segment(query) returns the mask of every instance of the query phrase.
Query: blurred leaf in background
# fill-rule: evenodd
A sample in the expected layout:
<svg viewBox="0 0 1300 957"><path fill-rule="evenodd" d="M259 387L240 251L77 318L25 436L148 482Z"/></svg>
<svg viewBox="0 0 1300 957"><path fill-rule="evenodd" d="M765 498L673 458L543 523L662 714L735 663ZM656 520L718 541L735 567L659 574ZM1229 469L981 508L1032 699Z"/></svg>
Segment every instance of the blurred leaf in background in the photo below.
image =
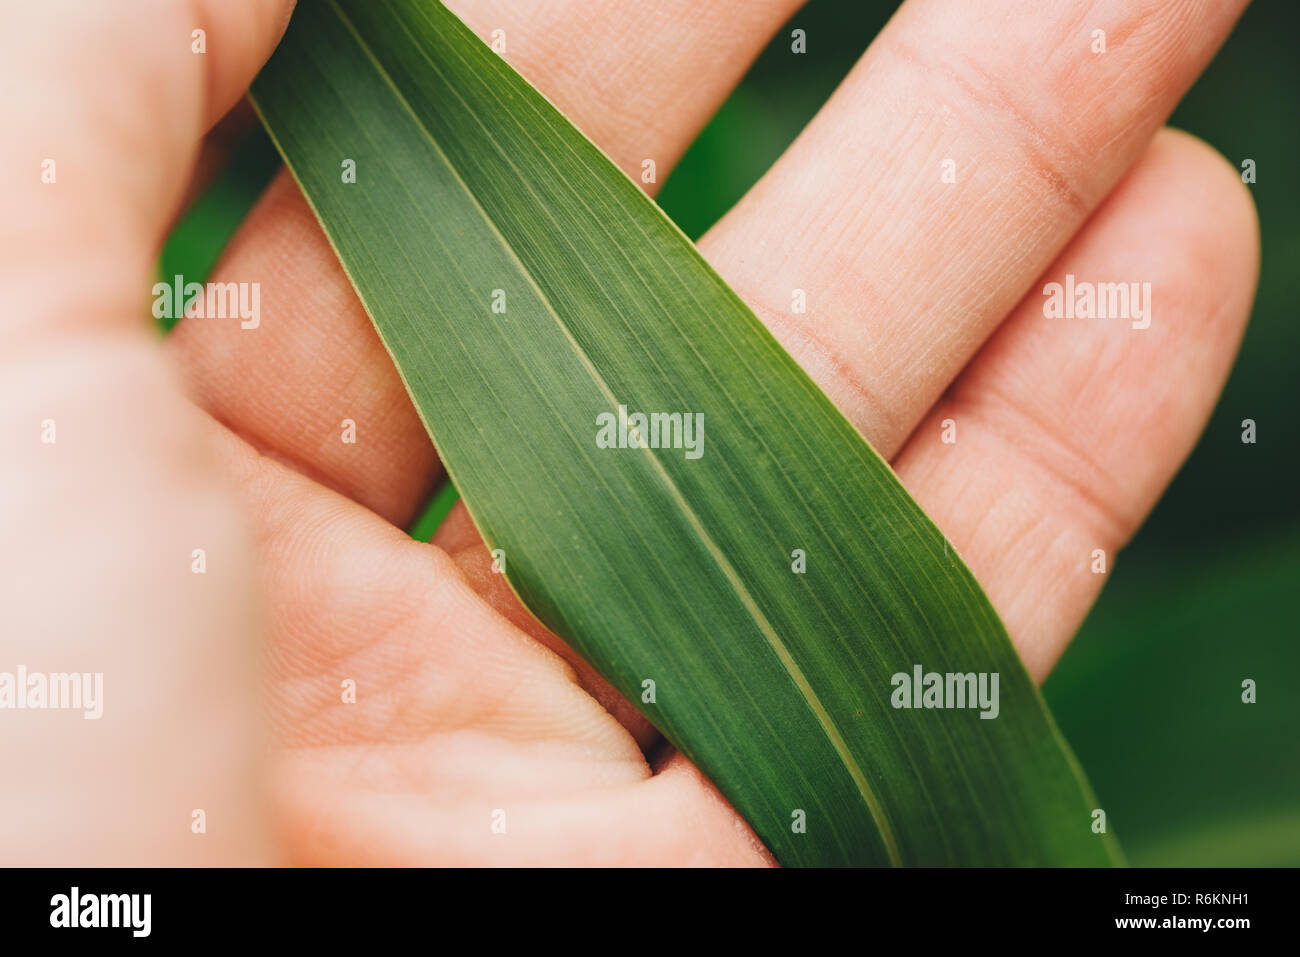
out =
<svg viewBox="0 0 1300 957"><path fill-rule="evenodd" d="M1292 602L1300 585L1300 509L1295 476L1300 464L1300 220L1300 184L1292 172L1300 147L1300 59L1294 54L1300 4L1257 1L1170 121L1209 142L1236 165L1255 161L1254 195L1262 231L1262 269L1257 301L1236 367L1201 442L1140 534L1122 555L1098 604L1043 690L1135 865L1300 865L1300 635ZM763 174L820 107L897 7L895 0L812 0L776 38L667 180L658 201L690 237L698 238ZM160 272L200 281L275 167L275 150L260 130L240 147L226 171L179 226L164 251ZM439 492L412 533L426 540L456 499L449 485ZM792 55L788 35L794 26L806 31L808 53ZM1242 680L1256 681L1257 703L1242 703ZM1256 422L1257 443L1243 444L1241 422Z"/></svg>

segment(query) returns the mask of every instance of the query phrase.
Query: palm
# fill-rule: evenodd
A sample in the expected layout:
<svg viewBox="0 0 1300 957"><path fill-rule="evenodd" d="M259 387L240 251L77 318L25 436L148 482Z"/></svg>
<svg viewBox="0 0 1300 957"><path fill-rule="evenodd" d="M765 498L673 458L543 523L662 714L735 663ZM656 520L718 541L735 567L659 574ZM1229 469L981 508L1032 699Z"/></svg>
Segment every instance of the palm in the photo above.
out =
<svg viewBox="0 0 1300 957"><path fill-rule="evenodd" d="M292 860L315 863L674 863L761 860L761 850L731 820L733 815L691 768L678 760L655 778L634 735L579 685L573 670L492 608L494 598L507 608L504 590L462 512L443 530L452 552L410 540L377 518L275 464L249 459L249 468L266 469L265 495L295 504L294 528L271 551L292 556L268 569L277 613L272 661L282 819ZM626 704L614 707L649 746L655 735ZM516 604L508 613L523 623L527 616ZM529 630L553 643L534 623Z"/></svg>

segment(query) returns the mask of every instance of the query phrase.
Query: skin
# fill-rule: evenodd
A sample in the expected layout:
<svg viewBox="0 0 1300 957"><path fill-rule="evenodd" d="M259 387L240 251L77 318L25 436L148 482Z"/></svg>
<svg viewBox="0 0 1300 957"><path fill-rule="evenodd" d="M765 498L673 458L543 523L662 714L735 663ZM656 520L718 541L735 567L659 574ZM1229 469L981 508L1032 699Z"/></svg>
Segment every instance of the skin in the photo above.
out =
<svg viewBox="0 0 1300 957"><path fill-rule="evenodd" d="M439 464L395 373L296 187L281 174L240 229L212 280L262 283L262 328L186 321L161 345L146 320L154 257L171 222L219 158L240 113L215 130L274 46L289 15L288 0L139 0L123 5L4 2L6 138L0 188L10 224L0 259L0 650L0 669L104 671L104 717L57 711L0 712L0 863L765 864L771 859L717 792L508 593L460 506L429 545L402 533L439 476ZM822 111L762 181L699 243L702 251L884 456L983 583L1035 677L1047 675L1105 581L1088 568L1095 548L1113 558L1147 514L1203 429L1241 338L1258 274L1254 207L1233 166L1196 139L1161 125L1230 30L1244 3L908 0ZM629 172L655 157L660 180L798 2L774 0L609 4L595 17L583 0L451 2L480 36L505 28L512 62ZM1066 275L1152 282L1155 315L1147 331L1117 321L1044 319L1042 285ZM793 287L809 289L811 317L785 314ZM358 444L338 441L343 417L358 422ZM940 185L939 163L952 157L959 183ZM1108 53L1090 52L1092 28L1107 29ZM508 812L507 835L490 833L493 810ZM44 158L57 160L57 183L39 182ZM357 681L357 704L340 702L343 678ZM191 573L192 549L206 549L207 574ZM207 30L207 54L190 52L194 28ZM39 442L43 420L57 421L57 444ZM956 420L958 442L940 442L943 420ZM191 833L192 810L206 812L206 834Z"/></svg>

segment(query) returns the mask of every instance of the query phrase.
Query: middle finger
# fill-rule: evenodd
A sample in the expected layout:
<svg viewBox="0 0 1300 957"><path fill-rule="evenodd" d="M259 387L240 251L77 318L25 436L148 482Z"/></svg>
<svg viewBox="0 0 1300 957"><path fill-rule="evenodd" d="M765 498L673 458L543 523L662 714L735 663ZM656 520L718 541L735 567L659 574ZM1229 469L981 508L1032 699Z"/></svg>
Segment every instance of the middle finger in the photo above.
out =
<svg viewBox="0 0 1300 957"><path fill-rule="evenodd" d="M700 242L700 249L884 458L891 458L938 397L1136 159L1225 37L1246 2L1181 3L1122 0L1089 4L1057 0L908 0L803 134L758 185Z"/></svg>

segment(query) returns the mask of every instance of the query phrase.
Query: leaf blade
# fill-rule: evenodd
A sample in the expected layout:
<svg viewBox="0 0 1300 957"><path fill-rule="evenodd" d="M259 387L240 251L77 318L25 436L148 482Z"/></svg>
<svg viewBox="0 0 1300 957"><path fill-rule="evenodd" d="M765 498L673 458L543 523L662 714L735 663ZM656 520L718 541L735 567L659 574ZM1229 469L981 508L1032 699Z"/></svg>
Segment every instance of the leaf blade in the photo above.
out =
<svg viewBox="0 0 1300 957"><path fill-rule="evenodd" d="M644 711L727 795L784 863L1106 862L1113 842L1088 834L1089 791L979 586L883 463L680 233L603 155L442 7L407 2L304 4L283 44L255 86L253 97L371 315L484 538L507 554L507 577L525 604L635 702L647 677L670 696ZM940 672L973 660L1004 675L1013 720L982 721L968 712L898 712L889 706L890 676L919 662ZM620 404L636 410L704 410L706 453L694 462L669 451L596 449L592 418ZM808 575L791 575L788 554L802 541L815 558ZM342 185L332 163L356 153L359 183ZM510 304L500 319L487 306L497 288ZM814 822L803 835L789 829L797 809Z"/></svg>

